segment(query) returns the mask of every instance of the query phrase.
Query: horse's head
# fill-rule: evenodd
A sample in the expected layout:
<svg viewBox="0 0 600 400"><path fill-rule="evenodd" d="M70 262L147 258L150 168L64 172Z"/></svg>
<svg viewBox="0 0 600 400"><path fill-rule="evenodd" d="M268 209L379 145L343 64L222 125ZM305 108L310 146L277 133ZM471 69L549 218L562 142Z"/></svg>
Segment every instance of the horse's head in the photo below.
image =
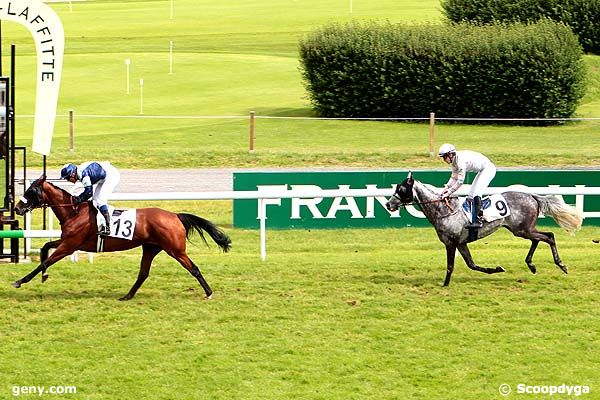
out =
<svg viewBox="0 0 600 400"><path fill-rule="evenodd" d="M40 207L44 205L44 199L43 188L42 186L45 181L46 177L42 176L31 184L15 207L15 212L19 215L23 215L27 212Z"/></svg>
<svg viewBox="0 0 600 400"><path fill-rule="evenodd" d="M409 204L413 202L413 188L414 180L412 177L412 172L409 172L408 177L400 184L396 185L395 191L386 204L387 209L392 212L398 210L399 206Z"/></svg>

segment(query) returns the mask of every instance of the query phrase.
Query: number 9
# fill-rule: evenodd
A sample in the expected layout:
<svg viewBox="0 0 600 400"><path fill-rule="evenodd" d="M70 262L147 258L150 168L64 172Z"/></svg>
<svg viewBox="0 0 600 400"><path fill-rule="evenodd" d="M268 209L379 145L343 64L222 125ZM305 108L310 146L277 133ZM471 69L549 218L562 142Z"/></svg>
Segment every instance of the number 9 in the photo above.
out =
<svg viewBox="0 0 600 400"><path fill-rule="evenodd" d="M503 216L507 215L508 210L507 206L505 202L501 200L500 200L495 203L495 206L501 216Z"/></svg>

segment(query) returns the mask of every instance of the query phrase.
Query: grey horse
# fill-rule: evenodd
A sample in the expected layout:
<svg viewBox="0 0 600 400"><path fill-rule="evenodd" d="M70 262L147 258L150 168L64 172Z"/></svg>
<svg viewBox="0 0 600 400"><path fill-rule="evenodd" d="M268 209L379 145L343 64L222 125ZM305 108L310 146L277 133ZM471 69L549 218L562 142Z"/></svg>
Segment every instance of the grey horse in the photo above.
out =
<svg viewBox="0 0 600 400"><path fill-rule="evenodd" d="M493 268L484 268L475 264L468 248L469 232L465 227L468 221L466 215L460 210L459 199L455 197L444 200L440 199L440 191L433 186L414 180L410 171L408 177L402 183L397 185L394 193L385 205L389 211L396 211L400 206L412 204L419 206L429 222L433 225L440 240L446 246L447 268L444 286L448 286L454 269L455 255L457 249L470 269L490 274L506 271L500 266ZM555 264L565 273L569 272L567 266L563 264L558 254L553 232L539 232L535 226L539 214L551 216L559 225L568 232L573 233L581 227L584 213L567 204L558 196L543 196L513 191L507 191L502 194L510 211L507 216L490 222L485 222L483 227L479 228L475 240L488 236L501 227L505 227L516 236L531 240L531 246L527 255L525 261L532 273L536 274L536 268L532 261L534 253L540 241L548 243L551 249Z"/></svg>

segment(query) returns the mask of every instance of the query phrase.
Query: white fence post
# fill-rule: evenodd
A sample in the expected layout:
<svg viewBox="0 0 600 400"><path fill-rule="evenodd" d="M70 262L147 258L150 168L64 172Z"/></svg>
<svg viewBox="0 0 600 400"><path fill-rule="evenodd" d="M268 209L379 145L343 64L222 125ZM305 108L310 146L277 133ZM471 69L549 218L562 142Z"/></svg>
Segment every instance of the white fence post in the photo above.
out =
<svg viewBox="0 0 600 400"><path fill-rule="evenodd" d="M260 247L261 257L262 261L265 261L267 256L266 251L266 217L267 219L266 210L266 204L265 199L260 198L262 199L258 199L259 203L259 207L260 213L259 217L260 223Z"/></svg>

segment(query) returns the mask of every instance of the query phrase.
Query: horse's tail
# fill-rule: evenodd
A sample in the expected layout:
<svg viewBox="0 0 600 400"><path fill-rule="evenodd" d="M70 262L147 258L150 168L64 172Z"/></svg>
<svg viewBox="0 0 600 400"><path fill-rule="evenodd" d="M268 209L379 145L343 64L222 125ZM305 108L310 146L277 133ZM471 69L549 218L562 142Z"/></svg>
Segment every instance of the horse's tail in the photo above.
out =
<svg viewBox="0 0 600 400"><path fill-rule="evenodd" d="M176 214L184 226L186 231L186 238L189 239L194 230L199 233L203 241L208 245L208 244L203 231L206 231L215 242L224 252L228 252L231 247L231 240L226 234L210 221L192 214L182 213Z"/></svg>
<svg viewBox="0 0 600 400"><path fill-rule="evenodd" d="M534 199L539 203L540 211L543 215L549 215L557 222L559 226L569 233L573 234L581 228L583 222L584 216L583 212L565 203L561 196L545 196L533 195Z"/></svg>

